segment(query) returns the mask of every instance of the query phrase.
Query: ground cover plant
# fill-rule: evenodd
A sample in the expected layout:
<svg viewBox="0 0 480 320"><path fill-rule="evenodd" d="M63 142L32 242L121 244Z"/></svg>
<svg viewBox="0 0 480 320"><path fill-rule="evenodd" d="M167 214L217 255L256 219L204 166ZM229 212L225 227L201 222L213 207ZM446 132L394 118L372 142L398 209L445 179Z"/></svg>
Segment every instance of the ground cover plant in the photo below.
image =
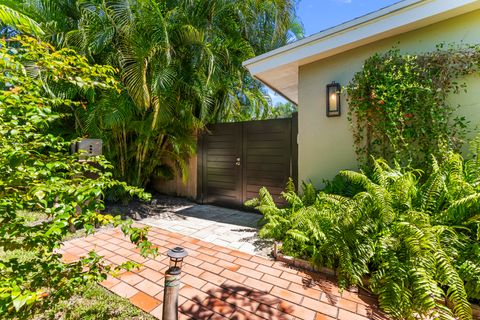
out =
<svg viewBox="0 0 480 320"><path fill-rule="evenodd" d="M48 309L43 311L37 315L33 316L33 320L152 320L156 318L144 312L132 304L128 299L120 297L97 284L92 284L81 286L73 291L72 296L67 299L62 299Z"/></svg>
<svg viewBox="0 0 480 320"><path fill-rule="evenodd" d="M290 206L278 209L265 187L260 192L260 198L249 202L264 214L264 223L260 231L260 237L273 238L283 242L283 249L286 254L308 259L318 265L336 269L342 287L353 285L363 286L364 276L371 277L366 287L378 295L380 307L394 318L407 319L429 316L442 319L472 319L470 303L480 301L480 201L480 162L475 158L465 162L459 154L448 152L441 163L432 160L431 173L420 183L421 171L397 166L390 167L384 160L374 160L372 175L351 171L343 171L339 174L347 184L355 185L359 191L348 196L315 190L312 185L305 185L303 195L295 194L292 184L283 195Z"/></svg>
<svg viewBox="0 0 480 320"><path fill-rule="evenodd" d="M84 285L80 285L72 288L70 294L58 297L55 303L43 304L42 308L31 308L29 313L25 318L36 320L127 320L155 319L132 304L128 299L120 297L95 283L89 283ZM18 250L6 252L0 250L0 261L8 260L14 257L20 261L25 261L34 257L35 253L31 251ZM40 213L22 212L21 214L25 219L26 222L35 223L48 216ZM17 317L10 313L0 314L0 319L14 319ZM83 235L83 230L80 230L66 237L78 237Z"/></svg>
<svg viewBox="0 0 480 320"><path fill-rule="evenodd" d="M77 262L63 263L57 251L66 235L74 228L83 228L87 234L94 232L95 227L107 224L121 225L123 232L142 249L142 254L155 254L146 237L146 229L133 228L130 221L122 221L117 217L100 214L103 207L102 194L106 188L118 187L133 195L145 198L149 196L140 189L131 187L112 178L112 166L101 156L81 162L78 154L70 154L71 141L65 139L53 129L72 114L71 109L82 108L86 100L72 100L57 92L74 89L79 95L91 97L99 90L118 90L113 67L88 64L85 58L70 50L54 50L51 46L36 39L23 37L0 41L0 254L0 315L7 318L26 317L34 310L46 308L58 299L68 297L76 287L86 282L104 279L110 268L102 264L101 257L93 253ZM42 220L32 221L29 212L38 212ZM127 263L121 267L132 268L134 263ZM60 85L65 90L57 90Z"/></svg>

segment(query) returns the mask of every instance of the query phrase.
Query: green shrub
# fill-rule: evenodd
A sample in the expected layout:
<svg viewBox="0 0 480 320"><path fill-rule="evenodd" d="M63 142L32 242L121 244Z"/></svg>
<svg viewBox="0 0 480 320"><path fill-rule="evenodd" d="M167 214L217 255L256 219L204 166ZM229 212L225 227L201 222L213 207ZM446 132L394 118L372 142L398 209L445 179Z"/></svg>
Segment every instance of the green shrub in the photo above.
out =
<svg viewBox="0 0 480 320"><path fill-rule="evenodd" d="M104 279L109 268L102 265L101 257L92 252L89 256L74 263L63 263L58 250L63 240L73 226L84 228L87 234L94 232L96 226L111 223L122 226L122 231L147 254L155 254L146 238L146 229L133 228L130 221L122 221L117 217L101 214L103 190L114 187L120 187L133 195L148 199L142 189L132 188L121 182L112 179L111 166L103 157L91 158L89 162L78 162L78 155L70 155L70 142L52 132L52 128L71 113L71 109L83 107L82 101L69 100L51 88L60 86L93 94L98 90L115 90L114 68L88 64L84 57L79 56L70 50L56 51L50 46L31 38L20 38L0 41L0 126L0 315L10 318L29 316L31 307L40 308L67 296L80 284L95 280ZM24 214L31 211L41 212L47 217L34 223ZM125 263L124 267L132 267L133 263Z"/></svg>
<svg viewBox="0 0 480 320"><path fill-rule="evenodd" d="M391 165L396 161L403 165L410 165L425 171L429 170L430 155L438 159L449 150L459 151L463 145L469 119L456 115L457 105L453 105L449 99L454 94L466 91L467 87L464 81L466 76L479 73L480 46L474 45L450 46L446 48L440 44L437 50L416 55L403 54L397 48L384 53L371 56L364 63L362 70L356 73L346 88L349 107L349 119L351 123L357 156L361 164L368 165L371 157L383 158Z"/></svg>
<svg viewBox="0 0 480 320"><path fill-rule="evenodd" d="M266 188L260 189L260 198L249 202L264 214L264 224L260 231L260 236L283 241L285 254L308 258L315 264L337 269L340 286L357 285L362 286L362 279L369 274L369 289L378 295L380 307L395 318L412 318L416 315L437 317L450 319L455 316L461 319L471 319L471 309L469 301L477 301L480 297L480 221L479 162L475 159L464 162L461 156L452 152L447 154L440 165L433 159L431 174L420 181L421 171L397 166L391 167L383 160L374 160L372 175L344 170L340 174L349 184L361 191L349 196L315 191L312 185L305 186L303 195L296 194L291 182L283 195L289 204L287 208L278 208Z"/></svg>

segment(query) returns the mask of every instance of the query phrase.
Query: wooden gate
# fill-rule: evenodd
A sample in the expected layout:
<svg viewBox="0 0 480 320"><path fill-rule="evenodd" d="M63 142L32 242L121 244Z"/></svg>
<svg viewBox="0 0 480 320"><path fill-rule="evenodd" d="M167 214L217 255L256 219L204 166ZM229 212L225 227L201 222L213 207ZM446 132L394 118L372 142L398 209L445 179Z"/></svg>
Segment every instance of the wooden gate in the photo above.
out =
<svg viewBox="0 0 480 320"><path fill-rule="evenodd" d="M296 114L293 118L232 123L215 124L208 127L208 132L202 135L199 140L198 151L198 188L197 195L200 202L236 207L241 207L245 201L258 196L259 189L265 185L278 203L283 203L280 195L290 177L296 182L297 174L297 119Z"/></svg>

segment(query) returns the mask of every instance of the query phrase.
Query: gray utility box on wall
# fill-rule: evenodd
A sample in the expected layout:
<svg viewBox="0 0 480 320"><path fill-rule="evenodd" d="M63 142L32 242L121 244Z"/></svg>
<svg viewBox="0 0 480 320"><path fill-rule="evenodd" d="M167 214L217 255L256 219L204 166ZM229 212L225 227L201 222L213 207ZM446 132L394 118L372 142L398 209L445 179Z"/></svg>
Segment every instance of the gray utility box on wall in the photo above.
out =
<svg viewBox="0 0 480 320"><path fill-rule="evenodd" d="M72 152L75 153L81 153L80 158L81 159L85 159L89 157L102 155L102 140L100 139L83 139L79 141L78 141L72 145Z"/></svg>

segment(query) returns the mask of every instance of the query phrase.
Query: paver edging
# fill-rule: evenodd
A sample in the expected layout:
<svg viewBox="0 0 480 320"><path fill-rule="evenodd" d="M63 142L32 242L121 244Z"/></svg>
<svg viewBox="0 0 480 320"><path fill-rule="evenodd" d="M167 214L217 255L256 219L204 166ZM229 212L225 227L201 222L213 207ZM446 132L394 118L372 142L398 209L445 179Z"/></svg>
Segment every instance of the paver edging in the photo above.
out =
<svg viewBox="0 0 480 320"><path fill-rule="evenodd" d="M291 256L285 255L281 252L282 242L276 241L274 243L274 248L272 254L276 261L280 261L293 266L311 271L323 273L332 276L337 276L336 269L332 269L325 267L320 267L316 266L309 261L300 258L296 258ZM480 306L475 304L471 304L472 311L472 315L474 319L480 319ZM362 278L363 287L368 287L370 279L370 277L366 276ZM350 287L345 290L352 292L358 292L358 287ZM446 304L448 305L448 301Z"/></svg>
<svg viewBox="0 0 480 320"><path fill-rule="evenodd" d="M337 274L336 270L325 267L320 267L316 266L307 260L286 255L281 252L282 242L274 241L274 248L272 254L275 260L283 262L294 266L300 268L305 269L311 271L321 272L332 276L336 276Z"/></svg>
<svg viewBox="0 0 480 320"><path fill-rule="evenodd" d="M336 277L337 273L336 269L332 269L330 268L317 266L311 263L310 261L303 259L285 255L281 252L282 242L276 241L274 243L274 248L272 254L276 261L280 261L298 268L304 269L310 271L322 273L327 275ZM362 280L364 287L368 287L370 278L365 276ZM358 289L355 285L346 289L351 292L358 292Z"/></svg>

